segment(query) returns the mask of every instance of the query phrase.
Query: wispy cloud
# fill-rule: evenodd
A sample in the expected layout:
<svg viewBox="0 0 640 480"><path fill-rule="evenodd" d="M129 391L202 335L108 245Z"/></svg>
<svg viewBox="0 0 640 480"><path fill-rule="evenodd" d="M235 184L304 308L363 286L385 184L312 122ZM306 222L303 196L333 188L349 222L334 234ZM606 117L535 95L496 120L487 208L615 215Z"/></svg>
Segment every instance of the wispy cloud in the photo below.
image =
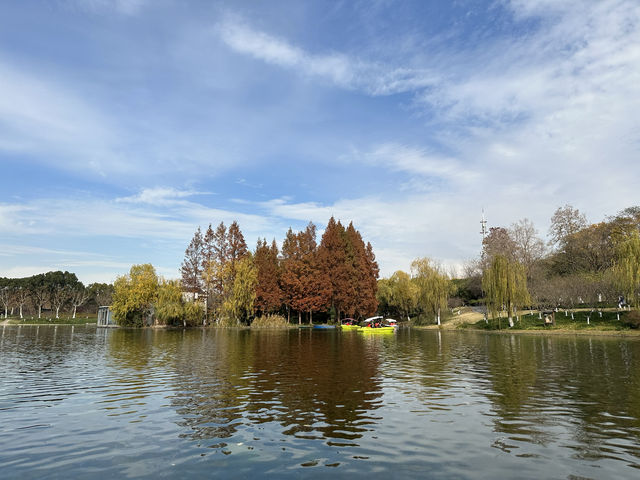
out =
<svg viewBox="0 0 640 480"><path fill-rule="evenodd" d="M148 0L66 0L66 3L71 6L93 13L113 12L125 15L135 15L141 12L144 7L146 7L149 2Z"/></svg>
<svg viewBox="0 0 640 480"><path fill-rule="evenodd" d="M185 204L185 198L192 197L198 195L212 195L208 192L202 192L191 190L182 190L171 187L157 187L153 188L145 188L135 195L117 198L115 201L119 203L144 204L159 206L167 206L172 205Z"/></svg>
<svg viewBox="0 0 640 480"><path fill-rule="evenodd" d="M283 39L255 29L236 19L228 19L218 25L217 30L222 40L231 48L239 53L246 54L270 64L293 70L301 75L322 78L340 87L355 90L363 90L372 95L385 95L410 91L434 85L439 81L436 75L427 69L423 70L404 68L392 68L337 52L314 54Z"/></svg>

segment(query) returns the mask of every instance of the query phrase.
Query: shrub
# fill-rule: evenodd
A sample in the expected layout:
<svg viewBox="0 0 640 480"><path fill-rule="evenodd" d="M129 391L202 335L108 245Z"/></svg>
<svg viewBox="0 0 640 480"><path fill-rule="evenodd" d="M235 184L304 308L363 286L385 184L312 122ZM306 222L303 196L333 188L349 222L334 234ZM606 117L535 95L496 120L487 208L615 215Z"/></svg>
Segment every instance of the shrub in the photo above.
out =
<svg viewBox="0 0 640 480"><path fill-rule="evenodd" d="M255 318L251 324L251 328L288 328L289 324L284 316L278 315L268 315Z"/></svg>
<svg viewBox="0 0 640 480"><path fill-rule="evenodd" d="M638 310L634 310L630 312L624 317L624 321L625 325L631 328L636 329L640 328L640 311Z"/></svg>

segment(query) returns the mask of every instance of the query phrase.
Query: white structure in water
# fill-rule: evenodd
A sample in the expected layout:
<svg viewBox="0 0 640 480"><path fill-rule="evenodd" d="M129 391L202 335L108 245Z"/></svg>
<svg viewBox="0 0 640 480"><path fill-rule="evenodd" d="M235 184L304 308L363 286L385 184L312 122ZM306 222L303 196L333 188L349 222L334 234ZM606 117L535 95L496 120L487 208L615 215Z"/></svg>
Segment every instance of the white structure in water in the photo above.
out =
<svg viewBox="0 0 640 480"><path fill-rule="evenodd" d="M110 310L110 306L99 306L98 311L97 326L102 327L115 327L116 324L113 318L112 311Z"/></svg>

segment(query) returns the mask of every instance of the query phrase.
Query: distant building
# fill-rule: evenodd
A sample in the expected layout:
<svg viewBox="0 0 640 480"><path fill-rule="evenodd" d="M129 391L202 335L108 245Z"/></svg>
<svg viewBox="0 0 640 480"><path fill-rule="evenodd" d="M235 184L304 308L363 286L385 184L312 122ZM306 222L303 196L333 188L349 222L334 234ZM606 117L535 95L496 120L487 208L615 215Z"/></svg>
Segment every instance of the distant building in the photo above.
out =
<svg viewBox="0 0 640 480"><path fill-rule="evenodd" d="M113 318L113 313L110 309L110 306L99 306L98 311L97 326L102 327L110 327L117 326Z"/></svg>

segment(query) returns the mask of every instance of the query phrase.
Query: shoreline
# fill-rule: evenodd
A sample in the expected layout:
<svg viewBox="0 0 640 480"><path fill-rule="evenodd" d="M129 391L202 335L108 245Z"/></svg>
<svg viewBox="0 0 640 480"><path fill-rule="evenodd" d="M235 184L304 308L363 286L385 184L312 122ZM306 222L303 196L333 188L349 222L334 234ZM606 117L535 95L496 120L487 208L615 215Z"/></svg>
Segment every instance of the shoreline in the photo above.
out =
<svg viewBox="0 0 640 480"><path fill-rule="evenodd" d="M513 329L489 330L470 327L462 328L453 325L449 326L444 324L440 326L435 325L423 326L414 326L410 328L425 330L466 331L479 332L489 334L513 334L552 335L568 335L581 336L585 335L598 336L611 336L620 337L624 336L635 337L640 337L640 330L613 330L591 329L582 329L578 330L572 329L551 329L541 330L533 329L529 330L525 329Z"/></svg>

